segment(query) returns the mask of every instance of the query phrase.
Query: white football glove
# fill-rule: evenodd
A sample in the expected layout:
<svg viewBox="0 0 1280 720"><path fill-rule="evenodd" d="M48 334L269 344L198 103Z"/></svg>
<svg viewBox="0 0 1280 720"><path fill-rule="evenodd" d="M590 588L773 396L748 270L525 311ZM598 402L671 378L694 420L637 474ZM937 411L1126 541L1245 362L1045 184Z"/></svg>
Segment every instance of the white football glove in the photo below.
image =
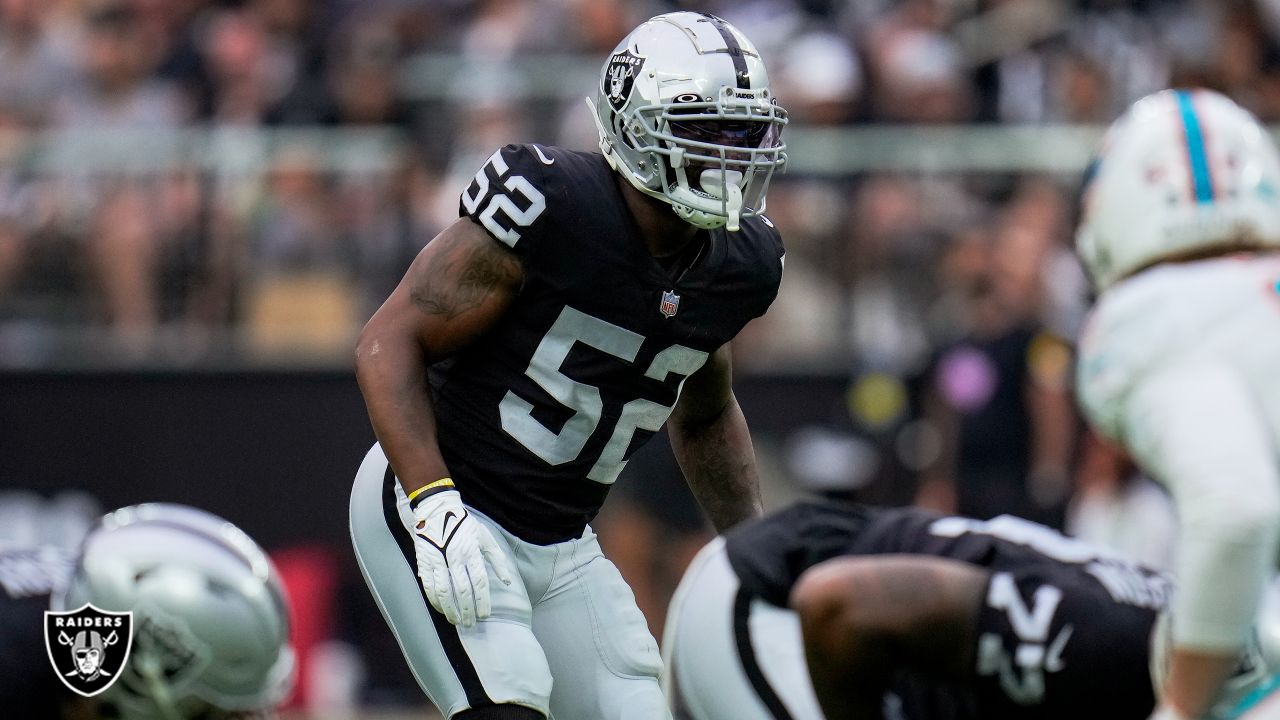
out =
<svg viewBox="0 0 1280 720"><path fill-rule="evenodd" d="M505 554L488 529L468 513L457 490L446 490L423 498L413 509L414 526L409 528L414 535L417 572L429 601L450 623L470 627L478 620L489 617L491 609L489 579L485 563L486 557L500 581L509 586L511 574Z"/></svg>

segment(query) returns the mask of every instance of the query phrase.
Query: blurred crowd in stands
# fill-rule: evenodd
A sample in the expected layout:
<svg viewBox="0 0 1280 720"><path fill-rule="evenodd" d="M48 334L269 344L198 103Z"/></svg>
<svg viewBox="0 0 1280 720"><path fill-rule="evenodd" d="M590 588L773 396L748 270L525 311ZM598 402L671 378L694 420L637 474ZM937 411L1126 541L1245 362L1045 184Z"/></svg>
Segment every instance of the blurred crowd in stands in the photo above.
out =
<svg viewBox="0 0 1280 720"><path fill-rule="evenodd" d="M1280 122L1280 0L188 0L0 0L0 368L348 366L353 337L423 245L457 215L457 194L490 152L507 142L539 142L593 150L596 133L583 103L609 50L638 21L673 8L715 12L739 26L760 47L795 128L986 124L1105 124L1135 98L1166 86L1207 86L1223 91L1268 122ZM1165 563L1172 520L1162 499L1117 452L1082 430L1071 399L1072 345L1088 308L1089 286L1070 252L1078 173L1032 175L993 171L813 173L795 164L770 192L768 209L788 244L787 270L778 302L734 344L739 376L801 374L840 378L844 391L826 421L795 426L787 435L756 431L771 506L803 487L887 502L911 502L984 517L1009 511L1116 544L1158 564ZM670 587L706 532L668 456L659 450L636 458L602 520L602 537L656 628Z"/></svg>
<svg viewBox="0 0 1280 720"><path fill-rule="evenodd" d="M580 97L590 91L600 62L626 30L650 14L681 7L720 12L758 44L796 127L965 123L1096 123L1108 121L1133 98L1173 83L1219 87L1267 120L1280 118L1280 2L1273 0L778 0L681 2L589 0L0 0L0 365L15 367L84 362L196 365L240 359L341 362L350 336L392 285L417 249L455 216L457 191L487 154L502 143L533 141L591 149L595 135ZM787 234L790 273L778 309L745 343L744 364L757 368L842 364L852 355L897 368L917 368L971 315L1007 303L1069 336L1078 320L1083 283L1066 258L1074 179L998 175L809 177L795 165L771 197L770 209ZM350 150L362 130L389 133L368 152Z"/></svg>

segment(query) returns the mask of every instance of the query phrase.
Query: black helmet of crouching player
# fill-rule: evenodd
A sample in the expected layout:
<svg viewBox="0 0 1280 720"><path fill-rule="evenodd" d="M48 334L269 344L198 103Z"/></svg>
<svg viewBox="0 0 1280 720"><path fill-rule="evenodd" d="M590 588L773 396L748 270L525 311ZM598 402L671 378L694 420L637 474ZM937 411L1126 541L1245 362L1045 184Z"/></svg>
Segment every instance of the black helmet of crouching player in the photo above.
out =
<svg viewBox="0 0 1280 720"><path fill-rule="evenodd" d="M654 17L631 32L616 48L602 69L598 94L591 104L600 134L600 147L612 166L640 191L669 203L682 218L698 227L738 230L740 219L763 213L768 186L774 172L785 166L786 158L781 132L788 118L771 94L764 64L754 45L735 27L715 16L691 12L675 12Z"/></svg>

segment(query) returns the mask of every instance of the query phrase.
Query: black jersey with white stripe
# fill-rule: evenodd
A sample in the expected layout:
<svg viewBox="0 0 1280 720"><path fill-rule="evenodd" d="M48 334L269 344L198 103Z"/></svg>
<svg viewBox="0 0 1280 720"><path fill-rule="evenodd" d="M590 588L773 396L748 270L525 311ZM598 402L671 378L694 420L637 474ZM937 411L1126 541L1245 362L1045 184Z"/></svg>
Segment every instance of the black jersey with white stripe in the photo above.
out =
<svg viewBox="0 0 1280 720"><path fill-rule="evenodd" d="M674 406L684 380L754 317L762 315L776 296L782 272L783 249L777 229L763 216L742 219L740 232L703 231L687 256L669 269L649 254L621 191L623 180L601 155L537 145L508 145L492 155L461 196L460 212L518 255L523 268L524 283L506 313L487 333L432 372L438 440L449 470L465 501L526 541L545 544L580 536L630 455L661 428Z"/></svg>
<svg viewBox="0 0 1280 720"><path fill-rule="evenodd" d="M52 548L7 548L0 546L0 717L39 720L58 720L61 716L61 704L73 697L59 680L47 652L44 635L44 612L49 609L51 595L66 583L72 570L72 558L68 553Z"/></svg>
<svg viewBox="0 0 1280 720"><path fill-rule="evenodd" d="M1104 590L1119 603L1156 610L1166 606L1173 583L1162 574L1063 535L1043 525L1012 516L1001 516L985 521L936 514L916 508L885 508L821 501L805 501L733 529L726 536L726 553L744 588L767 602L784 607L799 576L821 562L843 556L898 554L928 555L953 559L995 571L1020 572L1033 569L1039 577L1060 578L1066 587L1083 581Z"/></svg>
<svg viewBox="0 0 1280 720"><path fill-rule="evenodd" d="M900 554L944 557L991 571L983 602L973 618L974 666L970 677L949 683L905 668L895 668L886 699L897 708L887 716L913 720L1065 720L1082 717L1147 718L1155 704L1149 676L1151 636L1159 613L1166 606L1173 586L1166 576L1059 534L1048 527L1005 515L985 521L939 515L913 508L878 508L822 502L804 502L729 531L725 551L745 594L784 607L798 578L812 566L837 557Z"/></svg>

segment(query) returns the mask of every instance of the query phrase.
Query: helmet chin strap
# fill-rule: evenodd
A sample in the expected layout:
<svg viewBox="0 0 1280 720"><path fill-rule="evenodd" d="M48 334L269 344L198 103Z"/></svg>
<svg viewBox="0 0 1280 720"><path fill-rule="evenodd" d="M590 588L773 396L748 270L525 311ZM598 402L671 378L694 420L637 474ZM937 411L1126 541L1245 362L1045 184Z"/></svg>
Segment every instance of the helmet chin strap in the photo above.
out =
<svg viewBox="0 0 1280 720"><path fill-rule="evenodd" d="M743 174L737 170L705 169L699 175L697 188L687 186L687 179L681 176L682 184L668 189L667 196L675 212L687 222L703 229L714 229L722 227L733 232L740 230L740 221L743 202L740 184ZM718 204L724 210L724 214L699 209L698 205L706 206L709 202Z"/></svg>
<svg viewBox="0 0 1280 720"><path fill-rule="evenodd" d="M740 184L742 177L742 173L738 171L713 169L702 170L699 178L699 182L702 188L713 195L720 197L725 205L727 217L725 227L727 231L735 232L740 229L740 218L743 200Z"/></svg>

